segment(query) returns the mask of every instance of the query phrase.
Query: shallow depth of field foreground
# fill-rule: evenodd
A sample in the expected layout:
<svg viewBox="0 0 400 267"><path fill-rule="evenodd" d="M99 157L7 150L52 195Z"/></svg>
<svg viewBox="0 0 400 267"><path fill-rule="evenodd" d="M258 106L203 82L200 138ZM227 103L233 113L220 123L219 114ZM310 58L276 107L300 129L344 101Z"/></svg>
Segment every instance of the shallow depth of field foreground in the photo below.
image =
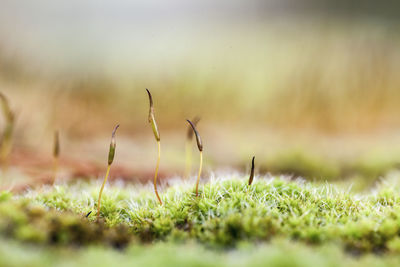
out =
<svg viewBox="0 0 400 267"><path fill-rule="evenodd" d="M0 6L0 266L163 266L268 266L272 267L345 266L363 267L400 265L400 34L399 5L396 1L266 0L104 0L100 1L84 0L3 0Z"/></svg>
<svg viewBox="0 0 400 267"><path fill-rule="evenodd" d="M394 190L399 173L393 173L386 182L379 184L374 192L362 194L352 194L349 190L326 184L315 184L300 180L292 181L284 177L254 177L258 180L248 187L246 177L236 174L228 174L212 177L201 185L200 196L196 198L192 184L187 181L171 180L169 185L164 185L160 193L165 205L160 206L149 185L128 185L121 181L113 183L104 194L100 220L96 220L95 211L99 182L79 182L73 185L65 184L44 187L16 195L4 191L0 197L0 229L2 236L0 243L1 264L5 266L47 266L77 264L86 264L104 266L111 265L117 261L122 265L138 264L168 266L185 265L208 266L256 266L260 265L285 266L308 266L318 263L319 267L346 264L357 266L374 266L381 263L390 266L400 263L400 206L399 190Z"/></svg>

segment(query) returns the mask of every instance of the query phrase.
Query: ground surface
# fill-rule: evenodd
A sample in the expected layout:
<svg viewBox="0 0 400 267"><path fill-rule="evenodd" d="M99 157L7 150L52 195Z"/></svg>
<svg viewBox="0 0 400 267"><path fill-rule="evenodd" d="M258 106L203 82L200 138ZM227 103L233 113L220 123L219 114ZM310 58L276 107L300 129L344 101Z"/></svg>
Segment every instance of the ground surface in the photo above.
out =
<svg viewBox="0 0 400 267"><path fill-rule="evenodd" d="M299 180L292 181L283 177L257 177L252 186L245 185L247 178L234 174L213 176L201 186L200 197L195 198L192 181L170 180L160 188L164 206L157 204L151 185L128 184L117 181L107 185L102 199L101 220L96 220L97 195L101 182L78 182L41 187L21 194L0 193L0 264L7 266L54 266L87 265L106 266L114 263L125 264L174 266L178 265L193 266L256 266L260 265L279 266L309 266L316 263L320 266L333 266L345 264L352 266L392 266L400 263L400 219L398 173L394 172L376 185L372 191L355 194L346 186L310 183Z"/></svg>

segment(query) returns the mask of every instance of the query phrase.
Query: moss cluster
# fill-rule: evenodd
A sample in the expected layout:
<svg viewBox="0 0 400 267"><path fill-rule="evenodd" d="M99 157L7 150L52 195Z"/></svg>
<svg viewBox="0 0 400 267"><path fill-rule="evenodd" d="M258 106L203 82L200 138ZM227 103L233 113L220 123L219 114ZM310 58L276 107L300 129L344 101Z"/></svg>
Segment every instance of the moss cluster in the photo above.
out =
<svg viewBox="0 0 400 267"><path fill-rule="evenodd" d="M0 228L1 234L5 237L11 237L24 242L32 243L82 246L85 245L101 243L110 245L118 248L126 246L134 237L131 233L126 224L120 224L114 227L107 227L102 220L95 223L88 221L85 216L66 211L62 212L53 208L49 208L34 202L33 203L27 199L12 200L11 195L7 193L2 193L0 197Z"/></svg>
<svg viewBox="0 0 400 267"><path fill-rule="evenodd" d="M19 240L25 240L33 242L51 242L73 244L102 243L123 246L133 240L140 242L168 241L179 242L195 241L210 247L227 248L236 247L243 242L258 243L280 238L299 241L306 244L318 245L327 244L339 244L344 250L352 253L400 251L399 235L400 231L400 209L398 205L400 201L395 186L382 185L377 192L360 195L356 195L331 185L320 185L282 179L257 179L250 188L246 183L246 178L227 177L223 179L213 180L203 186L199 198L195 198L195 192L191 185L180 182L166 188L162 193L165 203L162 207L156 202L149 187L137 185L115 184L105 191L101 213L104 223L96 222L94 213L85 219L86 213L96 208L96 190L99 185L92 183L83 183L45 188L21 196L7 197L3 194L0 206L0 231Z"/></svg>

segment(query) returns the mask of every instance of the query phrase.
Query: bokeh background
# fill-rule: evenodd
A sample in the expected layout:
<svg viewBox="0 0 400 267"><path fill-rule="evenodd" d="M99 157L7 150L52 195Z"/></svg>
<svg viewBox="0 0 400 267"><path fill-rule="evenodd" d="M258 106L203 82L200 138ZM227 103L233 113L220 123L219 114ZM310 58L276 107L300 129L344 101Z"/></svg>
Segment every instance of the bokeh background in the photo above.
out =
<svg viewBox="0 0 400 267"><path fill-rule="evenodd" d="M121 123L114 177L136 180L144 180L151 177L156 157L156 145L147 119L148 101L145 88L152 90L162 141L161 176L182 175L185 165L186 118L202 117L198 127L204 141L207 176L218 170L248 171L250 158L255 154L258 173L287 174L313 180L357 181L357 185L370 185L398 168L400 152L400 58L399 4L395 1L262 0L144 1L105 0L55 1L1 0L0 17L0 89L8 98L17 116L11 164L14 171L33 181L47 176L50 172L53 132L60 130L64 177L99 177L104 170L111 131L116 123ZM193 172L196 167L197 154L193 143Z"/></svg>

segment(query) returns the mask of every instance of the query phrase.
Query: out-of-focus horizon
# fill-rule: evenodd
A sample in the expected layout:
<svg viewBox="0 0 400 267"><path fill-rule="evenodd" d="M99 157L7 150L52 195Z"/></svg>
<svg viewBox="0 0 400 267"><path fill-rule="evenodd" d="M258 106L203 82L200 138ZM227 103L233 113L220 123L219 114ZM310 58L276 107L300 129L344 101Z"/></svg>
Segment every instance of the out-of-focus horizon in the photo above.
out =
<svg viewBox="0 0 400 267"><path fill-rule="evenodd" d="M318 1L314 0L290 1L231 1L121 1L22 1L4 0L0 12L0 90L8 96L18 116L14 146L44 153L51 150L53 129L61 129L65 155L101 162L106 154L109 133L116 122L121 124L117 159L122 165L137 168L153 166L155 149L150 128L146 121L148 104L144 88L152 90L165 153L163 169L178 173L184 162L185 119L201 116L199 128L203 136L209 169L225 167L244 168L251 156L256 155L262 170L269 171L275 169L307 176L307 171L291 166L303 160L318 171L311 176L339 176L348 172L348 165L338 170L323 163L322 171L314 159L302 156L302 151L342 162L367 158L377 169L396 166L400 148L400 61L398 3L394 1Z"/></svg>

